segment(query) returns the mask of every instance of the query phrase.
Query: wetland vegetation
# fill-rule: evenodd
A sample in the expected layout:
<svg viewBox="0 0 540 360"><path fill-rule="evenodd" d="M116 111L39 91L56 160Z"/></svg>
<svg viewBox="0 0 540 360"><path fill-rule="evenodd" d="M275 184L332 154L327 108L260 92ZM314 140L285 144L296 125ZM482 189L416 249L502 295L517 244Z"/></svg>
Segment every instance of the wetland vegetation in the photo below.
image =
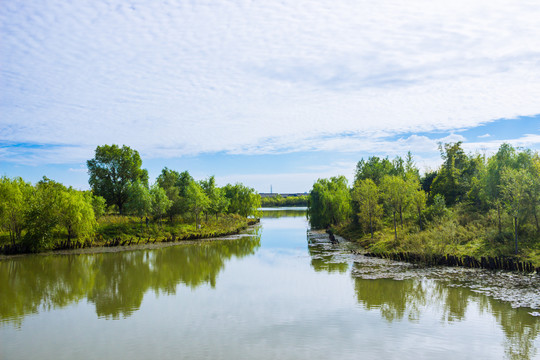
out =
<svg viewBox="0 0 540 360"><path fill-rule="evenodd" d="M87 162L91 191L80 191L46 178L33 185L20 178L0 177L0 252L8 254L83 247L127 245L143 242L157 242L212 237L237 233L253 222L260 206L260 197L254 190L239 183L218 187L213 176L197 182L187 171L181 172L164 168L153 185L149 186L147 170L141 168L142 162L138 152L126 146L105 145L96 147L95 157Z"/></svg>
<svg viewBox="0 0 540 360"><path fill-rule="evenodd" d="M353 187L349 187L344 176L319 180L314 184L309 197L308 214L312 227L329 229L359 243L371 254L411 253L426 257L433 255L483 258L509 258L530 262L533 266L540 267L540 226L539 222L540 200L540 155L527 149L516 149L504 143L491 158L481 154L466 154L462 147L462 142L450 144L440 145L442 164L438 169L420 174L410 152L405 159L398 157L393 160L374 156L358 162Z"/></svg>

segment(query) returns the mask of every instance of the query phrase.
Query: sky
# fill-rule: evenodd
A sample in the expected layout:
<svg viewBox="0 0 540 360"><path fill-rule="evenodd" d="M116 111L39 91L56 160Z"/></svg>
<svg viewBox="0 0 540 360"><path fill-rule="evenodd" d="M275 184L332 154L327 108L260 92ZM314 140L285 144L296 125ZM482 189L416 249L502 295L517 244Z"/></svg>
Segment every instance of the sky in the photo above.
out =
<svg viewBox="0 0 540 360"><path fill-rule="evenodd" d="M201 1L121 1L103 0L53 1L1 0L0 5L0 174L36 182L44 176L81 189L89 188L86 160L91 159L97 146L107 144L127 145L139 152L153 182L164 166L180 171L187 170L198 180L215 174L218 184L241 182L261 192L307 192L318 178L342 175L352 179L357 161L370 156L402 156L411 151L420 170L436 169L441 162L437 144L463 140L466 151L491 154L504 142L538 151L540 147L540 6L537 0L371 1L318 0L272 1L227 0Z"/></svg>

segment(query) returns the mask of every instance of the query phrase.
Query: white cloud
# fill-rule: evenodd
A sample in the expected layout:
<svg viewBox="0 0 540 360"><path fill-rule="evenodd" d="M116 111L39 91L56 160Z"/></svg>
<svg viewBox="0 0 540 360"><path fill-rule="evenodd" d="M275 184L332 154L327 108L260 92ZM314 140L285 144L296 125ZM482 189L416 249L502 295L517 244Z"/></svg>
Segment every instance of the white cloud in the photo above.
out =
<svg viewBox="0 0 540 360"><path fill-rule="evenodd" d="M492 136L488 133L486 133L486 134L478 136L478 138L488 138Z"/></svg>
<svg viewBox="0 0 540 360"><path fill-rule="evenodd" d="M313 150L366 151L387 147L384 136L439 130L452 132L498 119L540 114L540 53L534 49L540 35L540 10L535 1L436 1L392 2L309 1L249 3L236 0L227 2L161 3L150 1L50 1L22 3L6 0L0 9L1 36L0 49L0 142L56 145L52 150L1 150L0 159L21 162L74 162L88 159L96 145L108 143L127 144L139 150L145 157L173 157L204 152L269 153ZM411 146L427 151L435 145L427 138L411 136L397 141L389 149L397 151Z"/></svg>

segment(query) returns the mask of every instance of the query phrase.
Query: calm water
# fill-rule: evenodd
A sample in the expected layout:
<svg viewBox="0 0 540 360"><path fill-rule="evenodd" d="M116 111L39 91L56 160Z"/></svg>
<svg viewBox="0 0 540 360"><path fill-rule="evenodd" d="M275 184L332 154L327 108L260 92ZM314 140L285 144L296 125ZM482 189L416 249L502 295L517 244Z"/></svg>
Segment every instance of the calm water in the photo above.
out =
<svg viewBox="0 0 540 360"><path fill-rule="evenodd" d="M539 358L540 338L540 318L530 315L531 309L513 309L509 303L495 300L481 292L420 276L398 279L364 279L358 275L366 273L367 264L324 242L307 240L308 225L301 210L288 211L266 211L257 235L240 239L116 253L20 257L0 262L0 359L150 359L330 359L432 359Z"/></svg>

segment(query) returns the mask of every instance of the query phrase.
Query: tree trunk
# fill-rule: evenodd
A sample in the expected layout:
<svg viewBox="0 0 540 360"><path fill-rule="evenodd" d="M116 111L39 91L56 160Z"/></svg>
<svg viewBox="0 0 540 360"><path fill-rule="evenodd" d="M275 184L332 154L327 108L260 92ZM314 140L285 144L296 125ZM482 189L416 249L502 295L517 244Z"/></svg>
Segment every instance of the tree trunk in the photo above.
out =
<svg viewBox="0 0 540 360"><path fill-rule="evenodd" d="M497 205L498 221L498 230L500 236L502 232L501 213L500 205L498 202Z"/></svg>
<svg viewBox="0 0 540 360"><path fill-rule="evenodd" d="M540 228L539 224L538 217L536 209L536 208L535 206L534 211L535 222L536 224L537 232L540 232Z"/></svg>
<svg viewBox="0 0 540 360"><path fill-rule="evenodd" d="M395 236L395 240L397 240L397 231L396 216L396 211L393 211L393 220L394 224Z"/></svg>
<svg viewBox="0 0 540 360"><path fill-rule="evenodd" d="M399 209L400 221L401 228L403 231L403 225L402 210L402 206L400 205Z"/></svg>
<svg viewBox="0 0 540 360"><path fill-rule="evenodd" d="M515 215L514 219L515 241L515 253L517 256L518 252L518 235L517 231L518 227L518 219Z"/></svg>
<svg viewBox="0 0 540 360"><path fill-rule="evenodd" d="M371 212L369 213L370 219L370 223L371 239L375 238L374 237L373 227L372 220L372 216Z"/></svg>

